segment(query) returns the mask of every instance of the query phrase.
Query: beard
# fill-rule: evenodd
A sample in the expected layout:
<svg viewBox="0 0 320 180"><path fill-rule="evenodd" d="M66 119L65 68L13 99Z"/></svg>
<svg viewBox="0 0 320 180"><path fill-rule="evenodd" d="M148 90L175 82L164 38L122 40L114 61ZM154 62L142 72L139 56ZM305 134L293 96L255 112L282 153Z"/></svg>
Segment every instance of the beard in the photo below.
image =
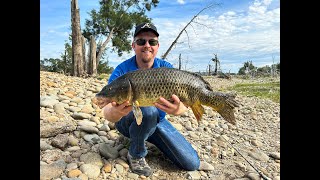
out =
<svg viewBox="0 0 320 180"><path fill-rule="evenodd" d="M141 55L141 59L143 63L148 63L154 59L154 57L153 53L150 52L146 54L142 53ZM144 50L147 51L148 51L148 49Z"/></svg>
<svg viewBox="0 0 320 180"><path fill-rule="evenodd" d="M143 63L147 63L153 60L153 57L149 56L147 57L142 57L141 59Z"/></svg>

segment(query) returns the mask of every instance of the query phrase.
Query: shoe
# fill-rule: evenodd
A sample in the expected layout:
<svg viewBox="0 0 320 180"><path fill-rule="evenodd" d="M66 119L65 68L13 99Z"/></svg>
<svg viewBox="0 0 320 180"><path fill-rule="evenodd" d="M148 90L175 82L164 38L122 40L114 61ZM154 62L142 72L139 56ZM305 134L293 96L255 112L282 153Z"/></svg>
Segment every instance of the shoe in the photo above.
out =
<svg viewBox="0 0 320 180"><path fill-rule="evenodd" d="M146 177L150 176L153 172L152 170L145 160L145 158L144 157L140 158L135 158L131 156L129 152L128 151L127 158L127 159L129 163L130 167L133 172L137 174L146 176Z"/></svg>

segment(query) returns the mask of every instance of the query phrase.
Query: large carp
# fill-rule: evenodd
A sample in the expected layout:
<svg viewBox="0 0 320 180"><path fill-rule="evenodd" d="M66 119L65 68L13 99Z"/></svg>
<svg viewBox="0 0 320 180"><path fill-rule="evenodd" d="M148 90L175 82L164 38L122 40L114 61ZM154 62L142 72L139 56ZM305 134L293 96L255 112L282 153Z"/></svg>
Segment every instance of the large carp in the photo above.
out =
<svg viewBox="0 0 320 180"><path fill-rule="evenodd" d="M186 106L191 108L197 120L199 121L204 113L204 109L201 105L205 105L211 107L216 111L228 122L235 125L236 124L233 109L239 105L235 100L235 95L213 91L209 83L203 79L200 75L187 71L180 70L173 68L168 68L163 67L159 68L155 68L143 70L138 70L129 72L117 78L109 84L103 87L101 91L97 93L94 102L96 104L101 108L113 101L114 101L120 104L127 100L133 105L133 111L137 124L140 125L142 121L142 113L139 107L146 106L154 106L154 103L158 101L160 96L170 101L173 94L177 95Z"/></svg>

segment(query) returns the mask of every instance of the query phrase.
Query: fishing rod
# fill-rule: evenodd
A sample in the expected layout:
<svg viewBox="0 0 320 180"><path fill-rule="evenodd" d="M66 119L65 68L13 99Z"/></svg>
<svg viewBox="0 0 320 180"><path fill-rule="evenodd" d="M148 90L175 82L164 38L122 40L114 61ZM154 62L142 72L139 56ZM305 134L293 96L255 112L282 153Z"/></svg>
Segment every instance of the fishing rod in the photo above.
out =
<svg viewBox="0 0 320 180"><path fill-rule="evenodd" d="M257 171L260 176L265 180L272 180L272 179L263 174L262 171L261 171L256 168L242 155L237 149L233 147L231 143L229 143L229 141L222 136L219 137L221 137L234 149L235 149L238 154L243 158L244 158L249 165L256 171Z"/></svg>

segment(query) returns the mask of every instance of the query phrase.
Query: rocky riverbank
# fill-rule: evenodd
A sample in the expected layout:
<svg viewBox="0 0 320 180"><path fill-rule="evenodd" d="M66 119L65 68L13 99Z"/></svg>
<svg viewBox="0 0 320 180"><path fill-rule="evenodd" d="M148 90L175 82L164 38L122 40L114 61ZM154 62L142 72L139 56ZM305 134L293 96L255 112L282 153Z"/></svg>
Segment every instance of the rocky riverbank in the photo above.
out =
<svg viewBox="0 0 320 180"><path fill-rule="evenodd" d="M62 74L40 71L40 179L69 180L104 179L208 179L221 180L225 179L246 180L259 180L260 178L254 167L273 180L280 180L280 104L260 98L237 95L236 100L240 102L240 107L236 109L235 115L237 120L237 125L233 126L222 119L220 115L206 106L203 121L197 122L191 110L180 116L168 116L168 120L185 136L197 151L202 161L202 167L197 171L184 171L172 164L153 144L147 143L148 149L147 161L154 170L154 174L150 177L143 177L131 172L126 157L128 150L128 139L124 137L114 128L114 124L107 121L103 118L100 108L93 104L91 100L98 91L106 84L106 80L100 80L93 78L83 78L67 76ZM233 78L232 80L211 78L208 80L214 89L220 89L247 80ZM245 159L249 161L253 168Z"/></svg>

